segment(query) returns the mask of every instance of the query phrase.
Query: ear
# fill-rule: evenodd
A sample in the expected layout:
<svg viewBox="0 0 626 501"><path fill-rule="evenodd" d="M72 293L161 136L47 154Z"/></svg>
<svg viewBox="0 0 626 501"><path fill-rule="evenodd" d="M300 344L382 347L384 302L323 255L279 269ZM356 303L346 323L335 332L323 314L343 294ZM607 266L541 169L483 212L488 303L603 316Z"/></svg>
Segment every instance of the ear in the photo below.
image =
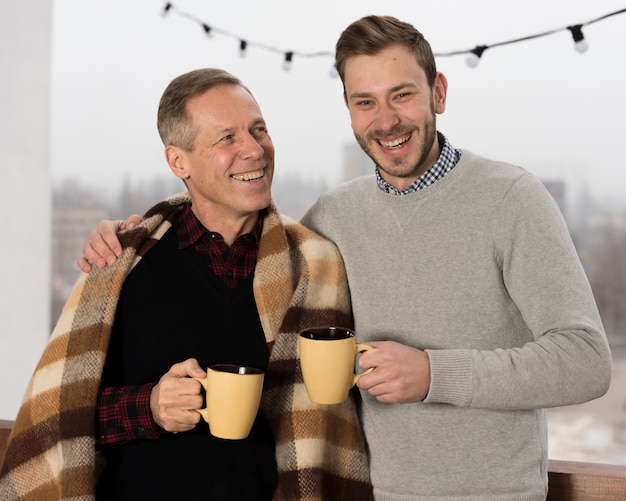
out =
<svg viewBox="0 0 626 501"><path fill-rule="evenodd" d="M187 179L189 176L185 154L186 153L179 148L169 144L165 149L165 158L171 170L175 176L183 180Z"/></svg>
<svg viewBox="0 0 626 501"><path fill-rule="evenodd" d="M446 107L446 103L448 83L447 79L443 73L438 72L436 76L435 81L433 88L433 102L435 111L437 114L441 114L445 112Z"/></svg>

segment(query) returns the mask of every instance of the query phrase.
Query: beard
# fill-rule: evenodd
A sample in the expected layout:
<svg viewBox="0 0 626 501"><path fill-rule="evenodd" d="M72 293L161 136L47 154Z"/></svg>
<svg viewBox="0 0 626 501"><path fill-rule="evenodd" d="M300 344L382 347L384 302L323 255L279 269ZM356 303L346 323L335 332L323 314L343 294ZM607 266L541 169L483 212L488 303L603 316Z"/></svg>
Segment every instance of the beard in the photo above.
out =
<svg viewBox="0 0 626 501"><path fill-rule="evenodd" d="M431 116L426 121L421 129L415 126L398 125L387 131L376 130L368 133L367 137L361 136L354 132L355 139L364 152L372 159L380 171L387 174L391 177L402 178L416 178L430 168L433 165L427 165L426 161L431 151L437 136L436 129L436 117L434 109L431 101ZM409 133L413 135L412 139L417 141L413 153L417 152L417 156L416 160L410 163L405 157L389 158L382 159L377 157L374 151L368 144L377 143L375 137L382 138L394 136L397 137Z"/></svg>

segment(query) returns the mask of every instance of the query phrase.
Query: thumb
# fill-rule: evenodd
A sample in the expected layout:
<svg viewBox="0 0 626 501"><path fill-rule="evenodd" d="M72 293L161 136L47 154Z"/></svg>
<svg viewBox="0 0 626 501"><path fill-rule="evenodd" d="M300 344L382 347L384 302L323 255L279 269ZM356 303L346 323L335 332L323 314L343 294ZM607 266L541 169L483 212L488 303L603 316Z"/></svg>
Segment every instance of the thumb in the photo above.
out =
<svg viewBox="0 0 626 501"><path fill-rule="evenodd" d="M206 377L206 373L200 366L198 362L195 358L191 358L182 362L175 364L170 368L169 373L174 376L179 377L195 377L202 378Z"/></svg>

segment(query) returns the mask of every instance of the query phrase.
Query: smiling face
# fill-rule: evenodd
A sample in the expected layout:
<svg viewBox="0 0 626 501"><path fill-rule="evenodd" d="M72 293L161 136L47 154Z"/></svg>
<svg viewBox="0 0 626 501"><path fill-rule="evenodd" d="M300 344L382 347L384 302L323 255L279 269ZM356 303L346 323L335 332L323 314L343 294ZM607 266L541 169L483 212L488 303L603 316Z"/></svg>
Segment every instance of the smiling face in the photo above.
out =
<svg viewBox="0 0 626 501"><path fill-rule="evenodd" d="M437 162L440 152L436 132L436 113L444 113L447 88L447 82L444 76L438 72L432 89L428 84L425 72L417 62L414 55L402 45L394 44L374 55L355 55L346 60L344 77L345 101L350 113L352 129L359 144L378 166L381 176L389 183L401 191Z"/></svg>
<svg viewBox="0 0 626 501"><path fill-rule="evenodd" d="M192 209L204 226L221 234L228 243L232 243L237 236L251 230L258 217L259 210L266 208L272 199L270 190L274 167L274 148L258 105L252 96L239 85L219 85L188 101L186 111L197 131L191 151L187 151L172 145L166 146L166 158L174 174L185 181L192 199Z"/></svg>

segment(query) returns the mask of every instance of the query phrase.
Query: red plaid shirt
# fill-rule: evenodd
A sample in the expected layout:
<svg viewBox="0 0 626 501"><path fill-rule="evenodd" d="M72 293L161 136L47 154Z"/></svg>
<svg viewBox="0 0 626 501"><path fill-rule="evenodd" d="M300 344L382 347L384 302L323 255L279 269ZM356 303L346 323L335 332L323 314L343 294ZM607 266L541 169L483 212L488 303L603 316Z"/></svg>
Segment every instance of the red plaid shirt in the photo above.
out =
<svg viewBox="0 0 626 501"><path fill-rule="evenodd" d="M221 235L206 229L192 212L190 204L182 210L177 222L177 235L180 250L192 246L202 257L211 271L229 287L234 288L254 271L258 256L259 243L263 222L262 213L252 232L237 237L231 248L227 245ZM158 438L163 431L154 422L150 407L150 393L156 383L149 383L139 386L107 387L100 393L97 409L97 442L100 446L124 443L141 438Z"/></svg>

